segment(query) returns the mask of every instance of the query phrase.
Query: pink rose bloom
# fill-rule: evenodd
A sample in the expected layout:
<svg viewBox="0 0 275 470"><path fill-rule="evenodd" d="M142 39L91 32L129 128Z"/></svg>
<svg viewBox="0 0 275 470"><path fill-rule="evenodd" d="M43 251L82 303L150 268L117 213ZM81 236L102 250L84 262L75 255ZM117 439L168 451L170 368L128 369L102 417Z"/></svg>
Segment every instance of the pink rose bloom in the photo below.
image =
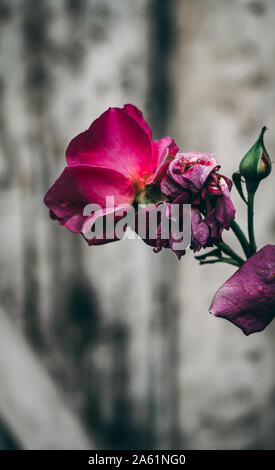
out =
<svg viewBox="0 0 275 470"><path fill-rule="evenodd" d="M275 314L275 245L267 245L260 250L246 261L223 285L217 292L210 307L210 312L216 316L225 318L240 328L246 335L263 330L272 320Z"/></svg>
<svg viewBox="0 0 275 470"><path fill-rule="evenodd" d="M122 205L134 205L139 202L150 201L150 185L161 173L163 165L168 156L175 156L179 148L169 136L154 142L151 131L144 119L140 110L128 103L123 109L117 108L110 108L91 124L90 128L76 136L70 143L66 151L67 165L62 173L46 194L44 201L50 212L51 217L58 220L60 224L65 226L73 232L85 234L100 216L104 218L114 214L115 220L119 220L124 216L116 210ZM87 204L98 204L103 209L88 216L83 215L83 210ZM108 239L108 235L105 231L103 238L87 240L90 245L115 241ZM106 207L106 196L112 196L114 200L114 206Z"/></svg>
<svg viewBox="0 0 275 470"><path fill-rule="evenodd" d="M192 152L188 153L178 153L176 157L169 162L166 175L162 179L160 185L161 191L167 196L169 201L175 203L192 203L191 213L192 235L191 247L195 253L203 247L211 246L216 242L220 241L223 229L229 230L235 215L235 209L230 198L230 192L232 187L232 183L230 179L218 173L219 167L217 162L213 154Z"/></svg>

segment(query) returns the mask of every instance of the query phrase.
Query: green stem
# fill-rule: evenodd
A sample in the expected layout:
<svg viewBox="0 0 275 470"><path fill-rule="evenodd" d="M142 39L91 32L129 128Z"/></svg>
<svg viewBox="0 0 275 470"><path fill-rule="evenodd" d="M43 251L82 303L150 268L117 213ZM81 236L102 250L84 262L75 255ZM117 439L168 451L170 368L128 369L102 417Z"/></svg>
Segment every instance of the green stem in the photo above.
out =
<svg viewBox="0 0 275 470"><path fill-rule="evenodd" d="M239 262L236 261L236 260L229 258L221 258L219 259L205 260L201 260L200 263L200 265L208 264L212 264L220 262L222 262L236 266L240 266Z"/></svg>
<svg viewBox="0 0 275 470"><path fill-rule="evenodd" d="M238 224L234 221L233 221L231 225L231 228L234 233L238 239L246 256L246 258L249 258L250 257L252 253L251 252L249 243L244 233Z"/></svg>
<svg viewBox="0 0 275 470"><path fill-rule="evenodd" d="M256 253L257 249L256 244L254 233L254 200L255 192L248 191L248 230L251 254L252 254Z"/></svg>
<svg viewBox="0 0 275 470"><path fill-rule="evenodd" d="M200 260L204 260L209 257L216 257L220 258L221 256L221 250L217 248L213 250L212 250L209 252L205 253L201 255L195 255L195 259Z"/></svg>
<svg viewBox="0 0 275 470"><path fill-rule="evenodd" d="M223 242L220 242L216 244L217 247L226 254L232 258L236 261L237 261L239 266L241 266L244 262L244 260L231 249L228 245Z"/></svg>

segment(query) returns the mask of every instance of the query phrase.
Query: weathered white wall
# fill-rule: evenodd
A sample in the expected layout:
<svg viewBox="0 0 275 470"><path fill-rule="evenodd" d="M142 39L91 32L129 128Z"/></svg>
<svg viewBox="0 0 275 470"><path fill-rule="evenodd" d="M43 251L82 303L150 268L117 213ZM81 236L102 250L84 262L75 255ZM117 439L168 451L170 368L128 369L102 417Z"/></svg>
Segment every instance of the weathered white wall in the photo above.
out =
<svg viewBox="0 0 275 470"><path fill-rule="evenodd" d="M174 255L167 253L156 255L140 241L128 240L102 247L88 248L84 241L50 220L42 201L44 194L64 165L64 151L69 140L109 106L132 102L144 110L156 136L166 132L174 136L183 149L215 152L226 174L231 174L264 123L271 129L266 140L271 156L275 149L274 94L274 25L275 6L272 1L245 1L187 0L170 2L117 0L14 0L7 2L1 1L0 8L2 15L0 35L1 72L0 81L0 255L1 333L5 340L5 355L0 347L0 377L5 378L6 386L0 388L0 446L5 447L4 432L8 432L13 446L62 448L96 446L103 448L274 448L274 367L273 324L263 333L247 338L229 323L211 317L206 312L216 288L234 271L229 267L198 267L190 252L179 264ZM258 192L258 237L261 245L274 239L274 217L271 210L274 199L272 176ZM24 369L35 385L33 395L39 401L39 386L43 387L40 412L33 412L12 388L18 383L12 379L19 365L24 377ZM17 341L21 359L15 364L13 349ZM56 425L54 409L58 407L62 404ZM68 419L74 432L68 430Z"/></svg>

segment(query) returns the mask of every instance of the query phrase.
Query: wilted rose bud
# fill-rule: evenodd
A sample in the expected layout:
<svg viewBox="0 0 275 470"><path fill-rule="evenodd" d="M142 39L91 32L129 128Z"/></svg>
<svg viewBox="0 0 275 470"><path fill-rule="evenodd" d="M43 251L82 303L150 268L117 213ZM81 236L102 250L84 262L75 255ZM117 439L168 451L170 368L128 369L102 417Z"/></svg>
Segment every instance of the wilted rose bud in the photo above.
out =
<svg viewBox="0 0 275 470"><path fill-rule="evenodd" d="M246 154L243 158L240 164L239 170L241 175L245 178L247 186L251 188L252 190L256 190L258 186L260 181L265 178L270 174L271 170L271 161L264 144L263 138L264 134L267 129L266 127L263 127L259 136L255 143Z"/></svg>

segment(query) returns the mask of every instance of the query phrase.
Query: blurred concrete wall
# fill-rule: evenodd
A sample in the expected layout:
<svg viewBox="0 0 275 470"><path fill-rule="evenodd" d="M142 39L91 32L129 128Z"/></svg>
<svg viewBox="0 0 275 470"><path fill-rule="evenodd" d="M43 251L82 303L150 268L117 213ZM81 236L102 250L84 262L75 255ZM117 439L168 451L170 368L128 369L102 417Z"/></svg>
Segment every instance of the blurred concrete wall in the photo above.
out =
<svg viewBox="0 0 275 470"><path fill-rule="evenodd" d="M247 338L229 323L210 317L207 311L215 290L234 270L229 267L198 267L190 252L179 264L175 256L166 252L156 255L140 241L128 240L102 247L88 248L83 240L49 220L42 202L44 194L64 165L64 152L68 141L108 107L131 102L143 109L156 138L170 133L185 151L196 150L215 152L226 174L231 174L264 123L270 128L267 143L271 156L275 149L274 86L274 33L275 5L273 1L184 0L180 1L131 0L0 0L0 48L1 60L0 89L0 264L1 325L0 370L0 417L0 447L5 448L192 448L219 449L274 448L275 428L274 401L274 325L262 333ZM274 240L274 181L272 176L258 193L258 238L261 245ZM245 213L240 209L241 222L245 227Z"/></svg>
<svg viewBox="0 0 275 470"><path fill-rule="evenodd" d="M241 158L255 140L262 126L266 124L269 130L265 138L271 157L275 154L275 90L274 86L275 72L274 63L270 58L274 55L275 47L274 23L275 19L275 3L271 1L234 0L230 2L214 0L198 1L186 0L178 3L175 19L177 36L173 58L174 107L168 131L173 133L179 145L188 151L199 148L216 154L225 174L230 175L237 169ZM211 317L206 311L216 289L235 269L228 267L199 267L189 255L180 265L180 276L181 334L180 372L181 380L180 402L182 428L187 440L187 446L198 448L275 448L274 426L274 324L262 333L245 338L241 331L225 321ZM256 209L257 238L260 246L275 241L274 220L274 210L275 196L273 175L263 183L257 194ZM238 210L238 219L242 227L246 230L246 216L235 190L232 195ZM233 236L226 235L224 239L233 241Z"/></svg>

